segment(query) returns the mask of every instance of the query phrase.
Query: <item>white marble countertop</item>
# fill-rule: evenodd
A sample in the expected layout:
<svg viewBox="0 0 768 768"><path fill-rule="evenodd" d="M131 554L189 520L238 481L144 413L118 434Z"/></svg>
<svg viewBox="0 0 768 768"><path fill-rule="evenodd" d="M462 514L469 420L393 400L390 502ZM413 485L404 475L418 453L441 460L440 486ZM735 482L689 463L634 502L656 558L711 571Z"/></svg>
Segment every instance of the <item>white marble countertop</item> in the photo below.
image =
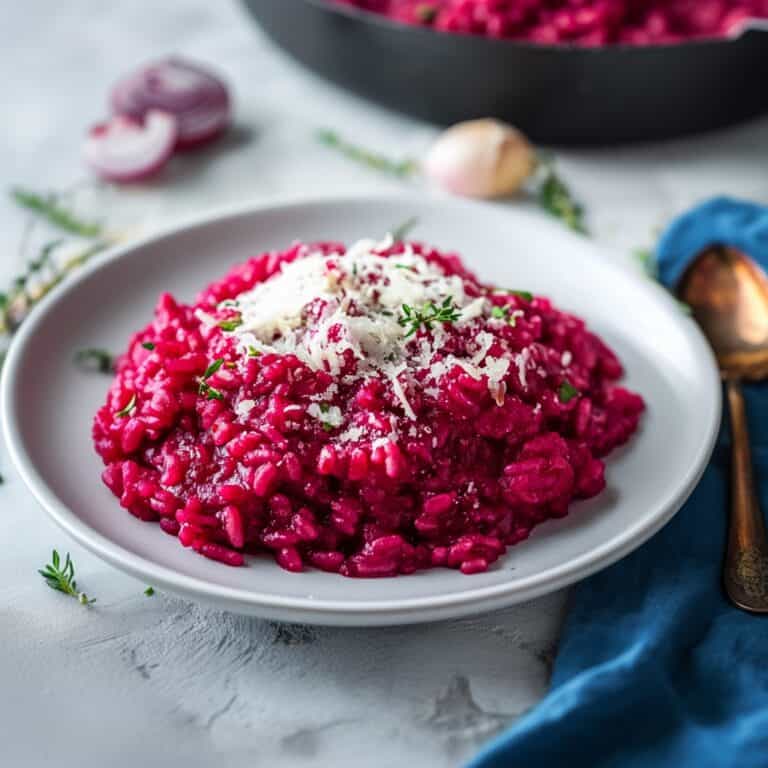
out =
<svg viewBox="0 0 768 768"><path fill-rule="evenodd" d="M0 489L0 534L7 554L0 560L0 763L10 766L212 766L391 766L404 759L421 768L458 765L484 741L534 704L545 691L565 599L562 593L489 616L428 626L367 630L301 628L224 614L163 595L143 596L144 585L112 569L73 544L40 511L11 468L3 448L0 463L7 482ZM0 68L4 73L0 143L0 182L63 190L85 175L78 150L84 127L104 113L107 89L117 75L150 57L176 51L213 63L230 79L237 97L237 129L219 148L175 160L165 177L151 185L124 190L97 189L98 210L123 227L144 231L168 219L225 203L400 189L399 183L342 160L312 139L316 127L333 126L356 140L395 155L417 154L434 134L434 128L386 112L346 94L306 73L272 48L235 2L120 0L110 2L28 0L5 9L0 34ZM655 146L559 153L561 171L586 204L595 238L624 254L652 242L655 231L672 215L709 194L728 193L768 202L768 122L761 121L713 135ZM36 573L54 546L73 553L82 587L99 598L90 611L46 588ZM0 276L4 285L20 267L19 244L28 219L6 200L0 203Z"/></svg>

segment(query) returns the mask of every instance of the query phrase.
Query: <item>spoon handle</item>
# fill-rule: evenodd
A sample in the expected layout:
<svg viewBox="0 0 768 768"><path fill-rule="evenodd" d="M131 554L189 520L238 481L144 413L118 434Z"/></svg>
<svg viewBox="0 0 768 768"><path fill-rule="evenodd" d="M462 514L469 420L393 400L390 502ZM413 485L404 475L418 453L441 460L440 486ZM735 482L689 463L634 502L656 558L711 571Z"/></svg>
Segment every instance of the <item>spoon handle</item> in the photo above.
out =
<svg viewBox="0 0 768 768"><path fill-rule="evenodd" d="M745 403L740 383L735 380L726 380L726 389L730 412L732 444L731 504L728 542L723 575L726 592L732 601L742 609L753 612L768 612L768 544L764 520L755 491Z"/></svg>

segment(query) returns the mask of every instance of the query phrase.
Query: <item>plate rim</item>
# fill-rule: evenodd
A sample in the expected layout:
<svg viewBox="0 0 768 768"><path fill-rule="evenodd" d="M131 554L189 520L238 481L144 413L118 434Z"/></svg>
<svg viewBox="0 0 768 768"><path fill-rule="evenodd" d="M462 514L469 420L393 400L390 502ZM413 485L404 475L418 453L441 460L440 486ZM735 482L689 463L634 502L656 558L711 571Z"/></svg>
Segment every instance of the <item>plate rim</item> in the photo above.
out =
<svg viewBox="0 0 768 768"><path fill-rule="evenodd" d="M89 526L64 504L42 478L25 447L14 405L16 401L15 383L26 343L70 290L112 262L131 258L132 254L155 242L224 221L316 206L332 208L354 204L410 204L420 207L489 208L488 203L398 194L362 194L358 195L281 199L263 203L247 203L220 207L174 220L169 226L155 229L135 241L110 247L52 290L31 312L10 344L0 379L0 417L3 435L12 462L22 481L49 517L73 539L103 560L136 577L152 581L153 585L241 612L273 618L311 623L364 626L414 623L456 617L529 600L573 584L613 564L644 543L672 519L698 483L713 452L720 425L722 401L719 373L710 347L693 321L679 322L679 326L709 374L704 393L710 395L712 405L705 435L676 491L658 501L659 514L626 528L621 534L568 561L510 584L506 582L440 595L380 600L373 603L363 600L345 601L299 596L284 596L216 584L153 562L121 546ZM637 276L616 250L591 242L592 257L606 270ZM655 299L674 308L675 300L656 282L638 280L638 290L653 294ZM542 226L560 226L542 213L522 209L526 214L539 218Z"/></svg>

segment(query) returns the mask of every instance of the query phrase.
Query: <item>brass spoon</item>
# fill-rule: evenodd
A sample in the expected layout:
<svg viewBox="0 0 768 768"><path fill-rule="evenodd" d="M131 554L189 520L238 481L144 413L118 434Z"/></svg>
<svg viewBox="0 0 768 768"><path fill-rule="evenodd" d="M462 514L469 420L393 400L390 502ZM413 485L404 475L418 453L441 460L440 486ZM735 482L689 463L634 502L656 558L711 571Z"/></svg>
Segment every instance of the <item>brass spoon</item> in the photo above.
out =
<svg viewBox="0 0 768 768"><path fill-rule="evenodd" d="M680 298L690 306L693 314L714 349L725 386L730 413L732 441L731 502L728 542L723 571L725 590L733 603L745 610L758 613L768 612L768 546L764 520L755 492L747 422L741 380L758 380L768 377L768 279L763 271L743 253L731 247L713 246L700 253L684 274L678 292Z"/></svg>

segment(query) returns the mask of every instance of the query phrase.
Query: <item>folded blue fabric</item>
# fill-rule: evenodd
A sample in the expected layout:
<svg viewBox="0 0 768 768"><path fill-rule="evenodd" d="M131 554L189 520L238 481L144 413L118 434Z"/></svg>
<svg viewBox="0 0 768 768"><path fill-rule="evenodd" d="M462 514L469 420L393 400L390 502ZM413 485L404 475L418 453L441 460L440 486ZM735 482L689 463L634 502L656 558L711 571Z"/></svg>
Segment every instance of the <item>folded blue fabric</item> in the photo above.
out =
<svg viewBox="0 0 768 768"><path fill-rule="evenodd" d="M768 767L768 619L751 616L732 607L722 593L720 571L726 532L729 454L726 431L721 437L711 462L694 493L672 522L636 552L575 588L560 645L549 694L534 710L489 745L471 764L471 768L599 767L762 768ZM768 209L753 204L719 197L678 218L663 235L657 252L660 279L670 287L676 284L691 259L705 246L716 242L741 247L768 270ZM768 386L754 385L745 389L762 510L768 510Z"/></svg>

